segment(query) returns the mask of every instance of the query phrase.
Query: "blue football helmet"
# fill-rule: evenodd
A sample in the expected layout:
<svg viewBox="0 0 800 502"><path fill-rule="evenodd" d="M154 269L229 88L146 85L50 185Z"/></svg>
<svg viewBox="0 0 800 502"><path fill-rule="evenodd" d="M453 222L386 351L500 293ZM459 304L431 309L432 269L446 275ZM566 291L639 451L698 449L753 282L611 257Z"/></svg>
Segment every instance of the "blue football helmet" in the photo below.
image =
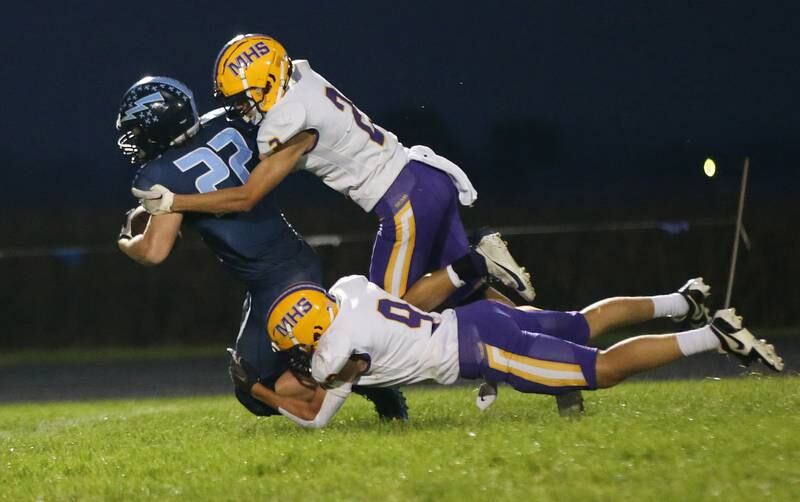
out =
<svg viewBox="0 0 800 502"><path fill-rule="evenodd" d="M158 156L170 147L180 145L199 131L200 120L193 94L185 84L167 77L149 76L138 81L125 92L122 98L116 123L117 129L123 133L118 140L118 146L123 154L134 164L146 162Z"/></svg>

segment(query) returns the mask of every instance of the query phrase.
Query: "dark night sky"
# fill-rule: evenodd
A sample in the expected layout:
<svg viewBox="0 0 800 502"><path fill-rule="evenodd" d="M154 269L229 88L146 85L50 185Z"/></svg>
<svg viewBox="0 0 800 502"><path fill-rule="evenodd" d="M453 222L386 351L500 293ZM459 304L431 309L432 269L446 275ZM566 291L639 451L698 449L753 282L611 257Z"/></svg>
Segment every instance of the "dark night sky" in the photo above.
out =
<svg viewBox="0 0 800 502"><path fill-rule="evenodd" d="M239 32L266 32L282 41L293 58L305 58L383 126L402 131L403 121L387 124L381 117L402 117L415 110L438 114L458 147L458 160L471 172L486 171L488 138L498 123L518 121L545 125L559 144L555 165L572 176L649 176L637 163L677 148L734 155L752 152L778 152L773 183L797 194L790 163L800 133L798 8L794 2L644 2L633 0L609 2L467 2L451 0L435 2L197 2L122 3L94 0L68 5L59 1L17 3L15 14L3 20L4 110L0 150L10 162L4 169L14 185L4 185L5 200L61 200L58 191L80 188L90 197L122 197L130 173L116 149L114 123L119 97L130 84L145 74L167 74L191 85L202 109L210 109L211 68L218 49ZM700 169L699 164L671 166L677 170Z"/></svg>

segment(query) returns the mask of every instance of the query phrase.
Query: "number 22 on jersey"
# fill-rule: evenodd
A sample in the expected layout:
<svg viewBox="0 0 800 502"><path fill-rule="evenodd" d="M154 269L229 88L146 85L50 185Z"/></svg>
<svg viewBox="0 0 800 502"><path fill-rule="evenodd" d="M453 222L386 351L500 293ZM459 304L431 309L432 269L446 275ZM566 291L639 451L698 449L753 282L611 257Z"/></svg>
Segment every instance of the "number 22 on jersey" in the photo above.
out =
<svg viewBox="0 0 800 502"><path fill-rule="evenodd" d="M245 168L246 164L252 157L252 152L241 135L236 129L228 127L217 134L207 143L208 147L200 147L172 162L181 172L185 172L202 164L209 170L195 179L195 186L200 194L216 190L220 183L229 178L231 170L243 185L249 179L249 171ZM229 144L233 144L236 150L228 159L227 163L217 154Z"/></svg>

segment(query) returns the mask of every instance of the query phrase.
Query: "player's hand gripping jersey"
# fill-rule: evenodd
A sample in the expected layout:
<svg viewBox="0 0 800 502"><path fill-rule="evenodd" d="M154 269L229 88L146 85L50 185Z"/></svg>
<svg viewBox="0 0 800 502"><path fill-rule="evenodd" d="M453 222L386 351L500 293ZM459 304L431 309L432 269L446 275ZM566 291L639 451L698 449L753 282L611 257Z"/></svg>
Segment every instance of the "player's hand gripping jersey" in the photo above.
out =
<svg viewBox="0 0 800 502"><path fill-rule="evenodd" d="M169 150L162 155L144 165L137 174L133 186L146 191L158 183L177 193L204 193L245 183L258 160L252 135L242 125L225 120L223 108L202 115L200 131L183 145ZM250 289L263 287L263 282L276 282L276 277L282 276L287 262L294 260L303 249L305 245L270 198L264 198L250 213L236 213L220 216L198 213L185 213L185 222L196 229L224 266L247 283Z"/></svg>
<svg viewBox="0 0 800 502"><path fill-rule="evenodd" d="M452 384L459 376L459 364L456 317L453 310L446 310L441 314L423 312L381 289L362 276L349 276L339 280L328 292L335 297L339 310L337 315L320 340L312 359L311 368L313 379L331 385L331 375L336 375L354 354L369 360L369 369L354 382L363 386L390 386L411 384L425 380L433 380L442 384Z"/></svg>
<svg viewBox="0 0 800 502"><path fill-rule="evenodd" d="M387 190L408 161L408 155L396 136L375 124L321 75L313 71L306 60L293 61L291 82L286 94L271 108L260 125L258 133L258 149L264 155L302 131L313 130L318 136L316 146L298 163L297 168L308 170L322 179L324 183L353 200L368 212Z"/></svg>

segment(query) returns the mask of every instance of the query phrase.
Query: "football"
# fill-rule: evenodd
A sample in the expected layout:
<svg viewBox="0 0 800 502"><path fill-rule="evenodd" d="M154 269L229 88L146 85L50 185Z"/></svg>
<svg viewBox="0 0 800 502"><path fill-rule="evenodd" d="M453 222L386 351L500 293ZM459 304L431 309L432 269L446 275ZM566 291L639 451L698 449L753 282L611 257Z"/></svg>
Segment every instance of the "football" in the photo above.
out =
<svg viewBox="0 0 800 502"><path fill-rule="evenodd" d="M142 206L138 206L137 208L131 210L131 212L128 217L130 224L131 235L135 236L143 233L147 226L150 216Z"/></svg>

